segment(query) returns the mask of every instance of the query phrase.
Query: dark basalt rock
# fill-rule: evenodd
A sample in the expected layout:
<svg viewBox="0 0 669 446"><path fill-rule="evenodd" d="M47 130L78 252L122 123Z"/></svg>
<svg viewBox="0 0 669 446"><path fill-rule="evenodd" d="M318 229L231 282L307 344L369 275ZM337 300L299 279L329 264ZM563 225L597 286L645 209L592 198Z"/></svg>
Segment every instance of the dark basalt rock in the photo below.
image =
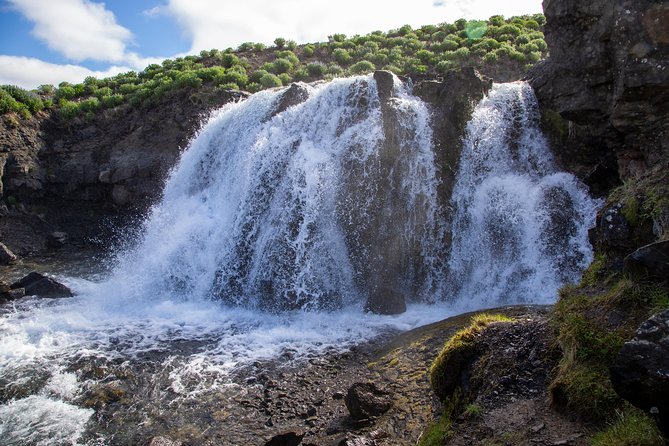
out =
<svg viewBox="0 0 669 446"><path fill-rule="evenodd" d="M155 436L157 437L153 437L150 441L146 443L146 446L181 446L184 444L181 442L175 441L163 436Z"/></svg>
<svg viewBox="0 0 669 446"><path fill-rule="evenodd" d="M295 446L299 445L302 441L303 437L305 436L305 432L301 430L291 430L274 435L271 439L266 442L264 446Z"/></svg>
<svg viewBox="0 0 669 446"><path fill-rule="evenodd" d="M12 289L10 285L4 281L0 281L0 305L10 301L23 297L25 294L25 289L21 288Z"/></svg>
<svg viewBox="0 0 669 446"><path fill-rule="evenodd" d="M636 406L658 416L661 427L666 436L669 432L669 309L650 318L639 327L633 339L624 344L616 360L610 370L613 387L620 396Z"/></svg>
<svg viewBox="0 0 669 446"><path fill-rule="evenodd" d="M269 115L273 117L291 107L301 103L307 100L309 96L308 88L306 84L300 82L296 83L292 83L289 88L285 90L272 113Z"/></svg>
<svg viewBox="0 0 669 446"><path fill-rule="evenodd" d="M669 278L669 240L665 240L649 244L642 247L627 256L624 260L624 268L626 272L642 276L647 276L659 279L665 279Z"/></svg>
<svg viewBox="0 0 669 446"><path fill-rule="evenodd" d="M344 399L347 408L352 418L360 420L367 419L381 415L389 410L392 405L391 394L385 390L381 389L375 384L371 382L365 383L355 383L349 389Z"/></svg>
<svg viewBox="0 0 669 446"><path fill-rule="evenodd" d="M72 291L66 286L48 277L36 272L31 272L26 276L14 283L9 287L13 290L20 289L25 289L25 295L34 295L46 298L57 298L72 297L73 295Z"/></svg>
<svg viewBox="0 0 669 446"><path fill-rule="evenodd" d="M379 70L375 71L373 76L376 82L378 94L380 99L384 101L388 100L392 96L394 85L394 75L390 71Z"/></svg>

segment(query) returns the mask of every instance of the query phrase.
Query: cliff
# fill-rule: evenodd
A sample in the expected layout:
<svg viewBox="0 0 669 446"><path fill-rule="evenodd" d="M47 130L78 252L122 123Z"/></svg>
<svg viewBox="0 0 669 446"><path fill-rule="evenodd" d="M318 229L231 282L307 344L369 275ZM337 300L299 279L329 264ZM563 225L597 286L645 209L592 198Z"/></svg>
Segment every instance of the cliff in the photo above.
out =
<svg viewBox="0 0 669 446"><path fill-rule="evenodd" d="M211 92L191 89L175 92L162 98L161 102L151 107L134 107L128 104L97 114L93 119L60 120L56 114L42 113L32 119L19 122L12 114L0 117L0 196L4 202L0 224L0 231L10 247L21 255L38 252L46 248L52 232L65 232L69 235L68 243L81 247L89 245L92 240L105 240L112 225L108 225L108 219L127 219L144 213L159 197L167 174L209 113L226 103L244 98L246 93L230 91Z"/></svg>

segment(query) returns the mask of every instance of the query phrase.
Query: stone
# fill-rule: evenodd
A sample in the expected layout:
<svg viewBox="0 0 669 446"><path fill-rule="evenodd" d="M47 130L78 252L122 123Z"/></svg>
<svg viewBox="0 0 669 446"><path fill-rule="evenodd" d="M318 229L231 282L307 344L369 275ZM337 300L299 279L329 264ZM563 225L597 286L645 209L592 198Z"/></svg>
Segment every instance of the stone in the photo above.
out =
<svg viewBox="0 0 669 446"><path fill-rule="evenodd" d="M363 383L359 382L353 384L349 389L344 399L347 408L352 418L360 420L378 416L388 411L392 405L391 394L387 391L378 387L375 383L371 382Z"/></svg>
<svg viewBox="0 0 669 446"><path fill-rule="evenodd" d="M0 265L6 265L14 263L17 259L17 257L5 244L1 243L0 244Z"/></svg>
<svg viewBox="0 0 669 446"><path fill-rule="evenodd" d="M600 241L611 247L625 247L629 244L631 231L629 224L622 213L622 206L619 202L614 204L604 209L598 222L598 229Z"/></svg>
<svg viewBox="0 0 669 446"><path fill-rule="evenodd" d="M301 430L290 430L275 435L269 440L265 444L265 446L295 446L299 445L302 441L303 437L305 436L305 432Z"/></svg>
<svg viewBox="0 0 669 446"><path fill-rule="evenodd" d="M73 295L72 291L66 286L58 282L53 279L36 272L31 272L26 276L14 283L9 287L13 290L23 288L26 295L34 295L45 298L57 298L72 297Z"/></svg>
<svg viewBox="0 0 669 446"><path fill-rule="evenodd" d="M637 330L633 339L625 343L610 370L613 387L620 396L643 410L656 412L660 421L660 425L665 435L669 434L669 309L655 315L643 322Z"/></svg>
<svg viewBox="0 0 669 446"><path fill-rule="evenodd" d="M394 75L389 71L382 70L378 70L374 72L373 76L376 82L378 95L382 101L386 101L393 96L394 82Z"/></svg>
<svg viewBox="0 0 669 446"><path fill-rule="evenodd" d="M47 239L47 243L49 247L55 248L59 248L65 245L68 239L67 233L60 231L54 231L48 235Z"/></svg>
<svg viewBox="0 0 669 446"><path fill-rule="evenodd" d="M283 93L274 110L269 116L274 116L282 112L291 107L301 103L308 99L309 95L309 91L307 85L301 82L296 83L292 83L288 89Z"/></svg>
<svg viewBox="0 0 669 446"><path fill-rule="evenodd" d="M665 240L645 245L624 258L624 271L635 275L651 277L662 280L669 278L669 240Z"/></svg>

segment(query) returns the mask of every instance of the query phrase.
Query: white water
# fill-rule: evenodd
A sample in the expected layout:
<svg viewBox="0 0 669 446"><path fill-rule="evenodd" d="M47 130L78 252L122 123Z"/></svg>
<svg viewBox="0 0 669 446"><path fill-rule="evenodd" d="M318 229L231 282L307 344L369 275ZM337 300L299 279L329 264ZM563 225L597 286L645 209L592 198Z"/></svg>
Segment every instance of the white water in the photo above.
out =
<svg viewBox="0 0 669 446"><path fill-rule="evenodd" d="M592 202L571 176L556 172L546 146L533 121L531 92L523 85L500 86L475 110L452 203L456 210L449 285L458 291L450 300L444 290L443 227L435 216L440 215L428 109L397 83L392 106L400 120L395 157L389 167L384 160L382 109L372 77L339 80L309 88L309 100L270 117L280 93L264 91L239 104L230 104L215 114L188 148L166 186L162 202L153 210L137 248L121 255L112 276L100 283L64 278L78 296L67 300L45 301L26 299L5 307L0 322L0 383L11 388L31 390L0 406L0 432L3 444L73 444L87 425L95 432L91 409L81 408L81 394L96 382L67 367L101 357L109 361L161 361L174 393L185 399L229 384L228 372L255 360L274 358L288 350L301 357L331 349L342 350L389 329L405 330L453 315L457 311L517 301L552 302L560 284L575 277L591 256L584 232L594 215ZM392 281L413 303L404 314L390 317L364 313L365 300L374 292L374 281ZM552 210L545 210L547 192L572 200L574 226L566 240L547 227ZM513 152L503 135L515 115L520 127L518 148ZM385 276L377 274L386 255L398 258ZM505 221L502 232L493 222Z"/></svg>
<svg viewBox="0 0 669 446"><path fill-rule="evenodd" d="M468 127L451 203L454 210L452 250L448 264L450 273L449 286L456 302L474 302L474 307L483 308L506 303L551 303L555 301L558 289L566 283L577 281L581 271L593 260L587 232L592 227L598 202L589 197L585 188L573 175L558 171L546 140L539 130L539 116L537 102L531 87L524 83L496 84L489 95L476 107Z"/></svg>

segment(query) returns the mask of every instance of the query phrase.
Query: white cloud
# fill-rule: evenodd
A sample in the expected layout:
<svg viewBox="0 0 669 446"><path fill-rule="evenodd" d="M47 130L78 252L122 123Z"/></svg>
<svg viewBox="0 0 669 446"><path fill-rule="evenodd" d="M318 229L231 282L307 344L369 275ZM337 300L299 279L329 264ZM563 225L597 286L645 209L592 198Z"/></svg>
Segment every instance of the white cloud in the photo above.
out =
<svg viewBox="0 0 669 446"><path fill-rule="evenodd" d="M191 52L197 52L203 49L234 47L245 41L271 43L277 36L293 39L301 43L327 40L328 35L333 33L364 34L376 30L386 31L407 24L414 26L454 21L461 17L484 19L497 14L508 16L541 12L541 0L515 0L511 2L501 2L497 0L420 0L391 4L385 0L339 0L336 4L329 0L284 0L280 2L270 2L263 0L170 0L160 11L174 16L183 29L192 39Z"/></svg>
<svg viewBox="0 0 669 446"><path fill-rule="evenodd" d="M126 47L132 38L132 32L117 23L114 14L105 8L104 4L91 2L87 0L61 0L55 1L33 0L7 0L11 5L29 20L34 23L33 35L44 42L52 49L62 54L67 58L74 61L93 60L121 63L126 59Z"/></svg>
<svg viewBox="0 0 669 446"><path fill-rule="evenodd" d="M99 78L111 76L128 71L132 68L120 66L113 66L104 71L94 71L84 67L76 65L62 65L49 63L38 59L26 57L0 55L0 85L8 84L20 86L24 88L31 89L43 84L50 84L57 85L63 81L78 83L82 81L88 76L93 76Z"/></svg>

